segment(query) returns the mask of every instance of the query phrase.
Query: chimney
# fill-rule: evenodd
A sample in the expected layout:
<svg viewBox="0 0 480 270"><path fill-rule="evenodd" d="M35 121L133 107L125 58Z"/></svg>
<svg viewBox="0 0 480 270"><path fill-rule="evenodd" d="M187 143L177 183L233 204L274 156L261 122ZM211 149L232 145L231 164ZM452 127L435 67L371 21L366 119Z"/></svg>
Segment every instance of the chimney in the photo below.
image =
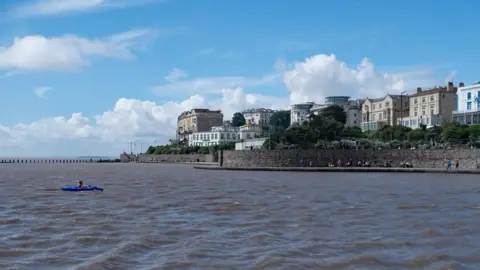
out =
<svg viewBox="0 0 480 270"><path fill-rule="evenodd" d="M454 87L453 82L448 82L447 89L447 91L452 91Z"/></svg>
<svg viewBox="0 0 480 270"><path fill-rule="evenodd" d="M464 87L464 83L462 82L460 82L459 85L459 87Z"/></svg>
<svg viewBox="0 0 480 270"><path fill-rule="evenodd" d="M417 93L421 93L422 92L422 88L421 87L417 87Z"/></svg>

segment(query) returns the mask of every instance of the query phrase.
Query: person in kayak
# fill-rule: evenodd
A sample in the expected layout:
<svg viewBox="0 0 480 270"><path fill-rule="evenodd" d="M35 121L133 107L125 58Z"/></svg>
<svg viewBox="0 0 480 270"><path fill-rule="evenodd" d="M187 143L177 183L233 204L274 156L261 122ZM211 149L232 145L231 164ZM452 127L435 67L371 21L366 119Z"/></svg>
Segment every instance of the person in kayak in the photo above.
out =
<svg viewBox="0 0 480 270"><path fill-rule="evenodd" d="M79 181L78 188L84 188L84 186L83 181Z"/></svg>

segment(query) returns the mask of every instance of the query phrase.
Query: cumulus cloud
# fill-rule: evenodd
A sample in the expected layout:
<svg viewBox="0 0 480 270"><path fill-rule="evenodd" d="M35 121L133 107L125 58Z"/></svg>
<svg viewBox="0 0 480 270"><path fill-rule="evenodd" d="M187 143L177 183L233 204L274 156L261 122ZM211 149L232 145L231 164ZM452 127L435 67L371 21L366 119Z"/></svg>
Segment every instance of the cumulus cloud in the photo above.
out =
<svg viewBox="0 0 480 270"><path fill-rule="evenodd" d="M75 142L76 148L75 153L87 154L98 151L87 146L91 144L102 145L103 154L116 154L124 148L127 142L134 141L147 145L153 142L166 143L170 138L174 138L177 118L181 112L195 108L204 108L221 109L224 113L226 119L230 119L234 112L253 107L262 107L276 109L286 108L288 104L288 98L279 98L245 93L244 89L222 89L219 96L211 100L206 100L203 96L194 95L180 102L171 101L161 104L149 101L122 98L117 101L112 109L101 114L89 118L80 113L74 113L69 117L58 117L41 119L35 122L10 126L0 126L0 145L5 147L30 145L41 146L66 142Z"/></svg>
<svg viewBox="0 0 480 270"><path fill-rule="evenodd" d="M34 89L35 94L40 98L46 98L45 95L47 92L51 90L51 87L43 86L39 87L38 87Z"/></svg>
<svg viewBox="0 0 480 270"><path fill-rule="evenodd" d="M115 154L122 150L129 149L128 142L136 141L146 146L154 141L165 143L175 135L177 117L181 112L194 108L222 109L226 119L230 119L233 113L244 109L261 107L276 109L285 109L292 103L307 101L323 102L323 98L328 95L349 95L353 97L375 97L415 88L419 83L430 81L429 73L424 71L414 71L390 74L377 71L368 59L363 59L357 66L351 67L338 59L333 55L315 55L300 62L291 64L279 59L276 66L279 73L256 78L240 76L201 78L177 81L154 88L159 93L181 92L189 97L181 101L172 101L160 104L156 102L123 98L118 100L111 110L89 118L80 113L75 113L68 117L45 118L32 123L9 126L0 126L0 145L6 149L10 147L31 145L41 153L49 151L49 143L57 145L71 141L70 153L93 154ZM266 85L283 80L284 85L279 87L275 96L252 93L246 89L250 87ZM24 151L33 151L30 147Z"/></svg>
<svg viewBox="0 0 480 270"><path fill-rule="evenodd" d="M140 38L147 36L155 32L147 29L138 29L117 34L102 38L90 39L81 37L74 35L67 35L56 37L47 37L39 35L33 35L20 38L15 38L10 46L6 47L0 47L0 69L54 70L58 71L65 70L76 70L81 67L88 65L91 58L96 57L114 58L127 60L135 57L133 51Z"/></svg>
<svg viewBox="0 0 480 270"><path fill-rule="evenodd" d="M77 12L83 12L101 9L114 8L123 8L159 2L161 0L133 0L135 1L127 0L33 0L14 8L9 11L16 16L22 17L41 16L47 16L54 15Z"/></svg>
<svg viewBox="0 0 480 270"><path fill-rule="evenodd" d="M373 64L365 57L357 66L352 68L344 62L337 59L335 55L328 55L320 54L308 58L303 62L295 63L292 69L286 70L283 77L284 82L290 92L291 103L295 103L308 101L323 102L325 96L334 95L347 95L353 98L378 97L390 93L394 94L407 90L412 89L420 84L422 85L428 83L430 78L427 71L421 70L409 72L390 74L376 71Z"/></svg>

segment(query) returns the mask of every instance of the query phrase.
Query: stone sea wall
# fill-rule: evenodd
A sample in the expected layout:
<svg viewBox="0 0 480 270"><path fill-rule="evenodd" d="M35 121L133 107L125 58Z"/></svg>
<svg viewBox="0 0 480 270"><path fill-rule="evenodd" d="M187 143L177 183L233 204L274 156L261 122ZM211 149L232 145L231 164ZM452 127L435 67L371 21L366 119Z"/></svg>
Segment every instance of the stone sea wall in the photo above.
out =
<svg viewBox="0 0 480 270"><path fill-rule="evenodd" d="M210 154L196 154L174 155L153 155L141 154L137 155L125 154L121 154L120 159L123 162L131 162L154 163L164 163L187 162L208 162L208 163L217 161L216 155Z"/></svg>
<svg viewBox="0 0 480 270"><path fill-rule="evenodd" d="M302 166L302 161L305 166L326 167L331 162L335 164L339 158L344 165L351 158L354 165L359 161L369 161L372 167L383 166L386 160L394 167L399 167L401 162L408 162L417 168L445 168L448 159L452 159L452 167L458 159L461 168L476 169L478 156L480 156L480 152L475 149L443 149L429 150L393 149L371 150L322 150L283 150L223 151L223 153L219 153L219 160L223 167L298 167Z"/></svg>

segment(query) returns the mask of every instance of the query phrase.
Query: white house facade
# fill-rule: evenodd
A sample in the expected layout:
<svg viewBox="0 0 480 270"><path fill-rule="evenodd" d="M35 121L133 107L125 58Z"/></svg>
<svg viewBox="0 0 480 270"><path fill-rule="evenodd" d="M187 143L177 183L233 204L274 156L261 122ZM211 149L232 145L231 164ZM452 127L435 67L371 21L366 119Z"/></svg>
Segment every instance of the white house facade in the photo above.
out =
<svg viewBox="0 0 480 270"><path fill-rule="evenodd" d="M255 109L251 109L243 111L242 114L246 120L246 124L253 125L265 126L269 125L269 122L270 118L276 111L274 110L262 108L259 108Z"/></svg>
<svg viewBox="0 0 480 270"><path fill-rule="evenodd" d="M290 115L291 117L291 125L300 125L309 120L310 109L314 106L314 102L308 102L306 103L290 105L291 109Z"/></svg>
<svg viewBox="0 0 480 270"><path fill-rule="evenodd" d="M457 91L457 107L453 114L453 121L462 124L472 125L473 124L480 124L480 83L468 86L461 85Z"/></svg>
<svg viewBox="0 0 480 270"><path fill-rule="evenodd" d="M211 131L207 132L200 132L189 135L188 146L199 146L201 147L218 145L245 140L253 139L260 136L262 130L260 126L256 125L245 125L241 127L236 127L222 126L212 127Z"/></svg>
<svg viewBox="0 0 480 270"><path fill-rule="evenodd" d="M346 114L346 126L360 126L361 120L361 108L363 100L350 100L350 97L346 96L331 96L325 98L325 104L317 104L313 106L310 110L310 112L316 115L321 114L323 110L332 105L338 105L343 108Z"/></svg>

